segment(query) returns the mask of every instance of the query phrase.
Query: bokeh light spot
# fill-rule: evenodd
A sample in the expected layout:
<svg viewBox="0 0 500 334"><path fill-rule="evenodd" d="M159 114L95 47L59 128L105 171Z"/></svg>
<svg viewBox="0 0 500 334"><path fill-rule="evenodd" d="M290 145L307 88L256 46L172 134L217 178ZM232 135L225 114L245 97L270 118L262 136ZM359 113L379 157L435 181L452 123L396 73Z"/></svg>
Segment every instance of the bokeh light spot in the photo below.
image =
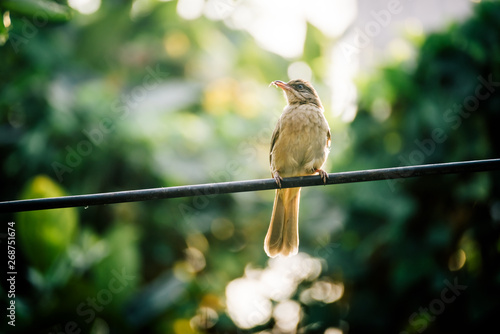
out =
<svg viewBox="0 0 500 334"><path fill-rule="evenodd" d="M232 105L234 101L234 95L237 90L238 84L235 79L227 78L222 78L214 81L209 84L204 93L203 104L204 109L208 112L214 115L222 115L228 112Z"/></svg>
<svg viewBox="0 0 500 334"><path fill-rule="evenodd" d="M260 285L258 280L250 278L239 278L229 283L226 288L226 301L229 315L238 327L245 329L251 328L260 325L264 324L269 321L271 317L272 307L272 302L260 292Z"/></svg>
<svg viewBox="0 0 500 334"><path fill-rule="evenodd" d="M303 79L309 81L311 81L312 77L312 71L308 64L304 62L300 61L296 61L289 65L288 70L288 77L291 79Z"/></svg>
<svg viewBox="0 0 500 334"><path fill-rule="evenodd" d="M101 4L101 0L68 0L68 2L69 6L81 13L87 15L91 14L95 12L99 9Z"/></svg>
<svg viewBox="0 0 500 334"><path fill-rule="evenodd" d="M205 1L203 0L179 0L177 4L177 13L183 18L187 20L193 20L198 18L202 15Z"/></svg>
<svg viewBox="0 0 500 334"><path fill-rule="evenodd" d="M451 255L448 262L448 267L450 271L457 271L461 269L464 265L466 261L466 254L463 249L459 249Z"/></svg>
<svg viewBox="0 0 500 334"><path fill-rule="evenodd" d="M204 235L198 232L194 232L196 233L191 233L187 236L186 241L187 245L191 248L195 248L203 252L207 251L209 247L209 245L208 241Z"/></svg>
<svg viewBox="0 0 500 334"><path fill-rule="evenodd" d="M402 39L397 38L390 42L389 46L389 50L390 54L394 57L394 59L401 62L410 59L413 54L414 51L408 42Z"/></svg>
<svg viewBox="0 0 500 334"><path fill-rule="evenodd" d="M221 240L225 240L230 238L234 233L234 227L233 223L229 220L224 218L217 218L219 219L214 219L211 225L211 231L214 236L218 239Z"/></svg>
<svg viewBox="0 0 500 334"><path fill-rule="evenodd" d="M300 305L296 302L291 300L287 300L277 304L274 309L273 314L277 327L283 332L287 333L291 333L295 332L295 330L300 320L301 316L301 309Z"/></svg>
<svg viewBox="0 0 500 334"><path fill-rule="evenodd" d="M321 281L314 282L312 286L308 289L301 292L300 297L301 302L305 304L310 304L316 302L322 302L326 304L334 302L342 298L344 291L344 285L341 283L335 283L324 280L319 280Z"/></svg>
<svg viewBox="0 0 500 334"><path fill-rule="evenodd" d="M245 275L230 282L226 288L226 298L227 312L233 321L241 328L251 328L266 323L273 314L276 321L276 325L281 332L293 332L300 320L300 305L295 301L290 301L301 282L308 280L315 280L320 274L322 269L320 260L304 253L300 253L295 256L284 258L274 258L269 260L268 265L265 269L255 269L248 265L245 269ZM324 297L327 303L340 298L343 292L343 284L339 293L340 285L322 281L322 282L330 285L324 289L328 291ZM273 311L272 301L278 302Z"/></svg>
<svg viewBox="0 0 500 334"><path fill-rule="evenodd" d="M374 118L381 122L385 121L390 115L391 113L391 106L389 102L385 99L381 98L376 98L373 102L371 106L371 111Z"/></svg>
<svg viewBox="0 0 500 334"><path fill-rule="evenodd" d="M190 324L190 320L186 319L177 319L173 324L174 333L177 334L194 334L196 333Z"/></svg>
<svg viewBox="0 0 500 334"><path fill-rule="evenodd" d="M218 320L218 316L217 312L213 309L209 307L200 307L198 310L196 315L191 319L190 323L192 328L199 329L203 329L201 330L212 328L216 324Z"/></svg>
<svg viewBox="0 0 500 334"><path fill-rule="evenodd" d="M9 28L11 24L10 13L9 11L5 11L3 14L3 23L5 28Z"/></svg>
<svg viewBox="0 0 500 334"><path fill-rule="evenodd" d="M183 32L177 31L169 34L165 37L164 42L164 47L166 52L169 56L173 58L177 58L182 56L186 54L190 47L190 42L187 36Z"/></svg>
<svg viewBox="0 0 500 334"><path fill-rule="evenodd" d="M185 250L186 258L187 263L189 264L188 269L191 273L196 273L204 269L206 264L206 261L204 256L202 252L195 248L189 247L189 248Z"/></svg>
<svg viewBox="0 0 500 334"><path fill-rule="evenodd" d="M388 153L393 154L397 153L401 150L402 144L402 140L400 135L396 132L388 132L384 137L384 145L385 149Z"/></svg>

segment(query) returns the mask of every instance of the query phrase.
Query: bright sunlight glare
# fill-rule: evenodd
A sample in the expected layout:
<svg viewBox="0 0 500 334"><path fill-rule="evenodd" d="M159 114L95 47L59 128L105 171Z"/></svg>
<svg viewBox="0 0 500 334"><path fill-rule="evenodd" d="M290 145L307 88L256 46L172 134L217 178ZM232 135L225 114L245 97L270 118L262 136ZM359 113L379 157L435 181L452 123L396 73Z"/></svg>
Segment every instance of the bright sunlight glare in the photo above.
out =
<svg viewBox="0 0 500 334"><path fill-rule="evenodd" d="M300 61L296 61L289 65L288 69L288 73L289 79L303 79L309 81L311 81L312 77L312 71L308 64L304 62Z"/></svg>
<svg viewBox="0 0 500 334"><path fill-rule="evenodd" d="M284 333L294 333L297 326L300 320L301 316L301 309L300 304L294 301L290 300L286 300L277 304L274 309L273 314L277 327Z"/></svg>
<svg viewBox="0 0 500 334"><path fill-rule="evenodd" d="M257 269L247 266L243 277L231 281L226 288L226 298L228 314L235 323L241 328L246 329L267 323L273 316L277 325L281 331L290 332L295 328L300 320L300 306L297 302L290 300L296 291L299 284L304 281L314 281L320 274L322 269L320 260L304 253L300 253L293 257L270 259L265 269ZM339 298L341 294L336 293L332 295L331 288L325 288L320 291L326 291L325 298L330 302ZM278 302L274 308L272 301Z"/></svg>
<svg viewBox="0 0 500 334"><path fill-rule="evenodd" d="M83 14L89 15L95 12L99 9L101 4L101 0L68 0L68 4L74 9Z"/></svg>
<svg viewBox="0 0 500 334"><path fill-rule="evenodd" d="M193 20L198 18L202 15L205 2L204 0L179 0L177 4L177 13L183 18L187 20Z"/></svg>
<svg viewBox="0 0 500 334"><path fill-rule="evenodd" d="M226 288L226 299L228 314L238 327L245 329L251 328L265 323L270 320L272 309L272 302L262 294L259 280L254 278L245 277L236 279L229 283Z"/></svg>
<svg viewBox="0 0 500 334"><path fill-rule="evenodd" d="M231 1L211 0L207 1L199 0L179 0L177 7L178 14L186 20L194 20L203 14L211 20L223 20L230 28L247 30L263 48L287 58L296 58L302 56L308 22L320 30L326 35L333 38L340 36L354 20L357 10L356 1L328 0L314 0L305 2L300 0L281 0L269 1L263 0Z"/></svg>

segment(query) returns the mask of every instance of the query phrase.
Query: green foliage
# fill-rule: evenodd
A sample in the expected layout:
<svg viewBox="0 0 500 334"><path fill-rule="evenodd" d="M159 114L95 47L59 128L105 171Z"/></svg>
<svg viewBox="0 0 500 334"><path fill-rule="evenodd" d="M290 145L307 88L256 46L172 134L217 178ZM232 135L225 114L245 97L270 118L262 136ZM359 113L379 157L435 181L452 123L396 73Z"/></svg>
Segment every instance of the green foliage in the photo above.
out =
<svg viewBox="0 0 500 334"><path fill-rule="evenodd" d="M42 12L44 16L44 19L52 22L57 21L68 21L71 17L71 11L69 7L61 4L54 1L44 0L18 0L14 1L10 0L4 0L1 4L2 8L18 15L27 15L31 16L36 15L41 15Z"/></svg>
<svg viewBox="0 0 500 334"><path fill-rule="evenodd" d="M35 21L37 26L43 26L50 22L64 22L70 20L73 14L70 8L67 6L54 1L46 0L4 0L0 2L0 47L8 41L9 37L10 23L11 19L22 18L30 17ZM36 29L34 24L27 21L23 21L28 23L30 31L29 34L33 33L33 29ZM19 35L14 35L15 43L19 40ZM9 21L9 26L4 23Z"/></svg>
<svg viewBox="0 0 500 334"><path fill-rule="evenodd" d="M104 236L105 243L104 248L105 255L92 269L92 271L97 291L108 287L114 271L125 272L134 279L127 280L120 292L114 297L113 301L116 305L117 309L136 288L140 277L140 259L137 246L138 236L136 228L127 225L123 226L118 223Z"/></svg>
<svg viewBox="0 0 500 334"><path fill-rule="evenodd" d="M65 332L74 325L83 332L138 333L241 333L227 311L226 289L231 281L263 282L278 271L286 282L295 273L291 292L281 300L275 295L287 285L277 280L258 307L300 307L299 329L306 333L324 333L330 326L352 332L481 332L495 316L498 305L500 245L500 196L498 172L383 181L303 189L300 214L301 253L298 264L277 270L277 263L267 260L262 245L271 212L273 193L202 194L198 197L82 208L28 212L4 219L17 222L19 238L19 331ZM260 49L249 34L227 28L222 22L199 18L188 22L176 14L176 2L103 1L98 12L90 16L76 15L66 23L66 7L55 2L54 19L39 27L32 22L33 1L0 3L2 15L8 6L25 6L24 12L9 9L12 21L7 42L0 50L0 178L3 199L56 196L268 177L268 145L275 122L285 103L280 92L266 86L274 79L286 80L289 61ZM333 145L329 170L338 171L498 157L500 151L497 127L500 122L500 3L483 0L470 19L420 40L416 57L407 63L393 62L358 80L360 95L358 112L353 122L345 125L330 116L327 93L323 100L332 130ZM308 26L305 54L301 60L310 65L318 91L326 93L328 40L312 25ZM458 291L442 313L435 314L444 291L451 284L468 286ZM320 269L305 277L299 268L307 263L319 263ZM248 332L271 331L276 320L266 320ZM47 1L36 4L49 11ZM333 290L339 299L330 299Z"/></svg>
<svg viewBox="0 0 500 334"><path fill-rule="evenodd" d="M498 293L498 280L500 273L494 264L500 257L495 245L499 238L498 217L490 211L499 194L499 180L496 172L470 175L452 175L436 178L408 179L397 181L386 180L385 185L369 184L359 185L356 193L344 201L351 209L345 227L358 233L370 225L369 234L361 237L370 255L361 265L367 267L363 276L354 275L348 279L359 287L353 294L353 299L359 303L370 295L361 288L379 292L372 296L387 314L394 314L399 323L381 323L374 316L366 316L361 324L355 316L362 308L351 309L348 319L352 330L394 331L403 329L409 332L460 332L484 327L492 320L490 313L499 303L482 303L487 294ZM475 7L475 15L463 24L452 25L447 31L431 34L421 45L414 64L402 66L398 64L386 66L371 78L361 79L360 109L351 129L355 134L356 168L370 159L371 165L392 166L492 158L498 156L500 139L494 125L499 122L500 90L500 59L497 55L500 41L499 24L500 7L498 2L487 2ZM446 316L437 311L440 293L454 278L478 297L469 300L461 294L453 304L444 304ZM380 100L390 102L390 117L381 121L377 109ZM360 201L361 194L368 191L370 199L357 208L348 202ZM374 211L373 198L377 195L384 199L379 211ZM461 255L466 266L459 270L453 265ZM377 234L374 229L382 230L372 247L366 245ZM418 310L426 307L429 318ZM374 152L381 152L385 147L385 153L373 157ZM358 216L372 211L370 216Z"/></svg>
<svg viewBox="0 0 500 334"><path fill-rule="evenodd" d="M17 226L20 245L24 253L32 266L45 273L51 267L57 265L57 261L67 256L68 249L75 237L78 231L78 217L76 208L22 212L18 214L17 219L18 223ZM22 199L55 197L64 196L65 194L61 187L48 177L42 175L35 178L27 183L25 190L21 194Z"/></svg>

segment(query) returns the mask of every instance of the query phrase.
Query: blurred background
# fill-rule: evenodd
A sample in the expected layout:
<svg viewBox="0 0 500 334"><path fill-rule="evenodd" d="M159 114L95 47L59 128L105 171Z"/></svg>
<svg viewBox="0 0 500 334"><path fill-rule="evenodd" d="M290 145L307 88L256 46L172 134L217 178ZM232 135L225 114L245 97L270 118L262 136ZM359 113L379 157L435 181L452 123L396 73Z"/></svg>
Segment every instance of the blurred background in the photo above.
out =
<svg viewBox="0 0 500 334"><path fill-rule="evenodd" d="M286 102L281 91L268 85L272 80L310 79L321 96L332 131L332 150L325 170L332 172L500 157L500 5L499 1L435 0L334 1L192 0L166 1L151 0L1 0L0 13L0 201L264 178L270 177L268 158L270 135ZM269 260L262 248L272 209L274 191L219 195L202 193L197 197L1 215L0 243L7 252L7 221L16 222L16 327L9 326L5 315L0 325L1 332L44 333L383 333L471 333L498 328L500 285L500 174L496 172L359 183L303 189L300 213L300 254L290 258ZM2 278L2 306L8 305L7 285Z"/></svg>

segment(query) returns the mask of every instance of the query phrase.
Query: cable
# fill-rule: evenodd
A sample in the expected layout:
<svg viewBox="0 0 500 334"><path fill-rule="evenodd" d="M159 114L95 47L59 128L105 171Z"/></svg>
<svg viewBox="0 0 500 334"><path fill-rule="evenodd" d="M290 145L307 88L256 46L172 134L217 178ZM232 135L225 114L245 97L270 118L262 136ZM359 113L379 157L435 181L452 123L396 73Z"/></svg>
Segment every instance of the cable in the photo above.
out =
<svg viewBox="0 0 500 334"><path fill-rule="evenodd" d="M261 179L218 183L179 186L92 194L47 198L8 201L0 202L0 212L14 212L40 210L71 207L80 207L127 202L196 196L211 196L222 194L276 189L277 185L274 179ZM405 178L433 175L478 172L500 170L500 159L481 160L400 167L334 173L328 174L327 185ZM282 188L303 187L324 185L319 176L305 176L301 177L285 178L282 182Z"/></svg>

